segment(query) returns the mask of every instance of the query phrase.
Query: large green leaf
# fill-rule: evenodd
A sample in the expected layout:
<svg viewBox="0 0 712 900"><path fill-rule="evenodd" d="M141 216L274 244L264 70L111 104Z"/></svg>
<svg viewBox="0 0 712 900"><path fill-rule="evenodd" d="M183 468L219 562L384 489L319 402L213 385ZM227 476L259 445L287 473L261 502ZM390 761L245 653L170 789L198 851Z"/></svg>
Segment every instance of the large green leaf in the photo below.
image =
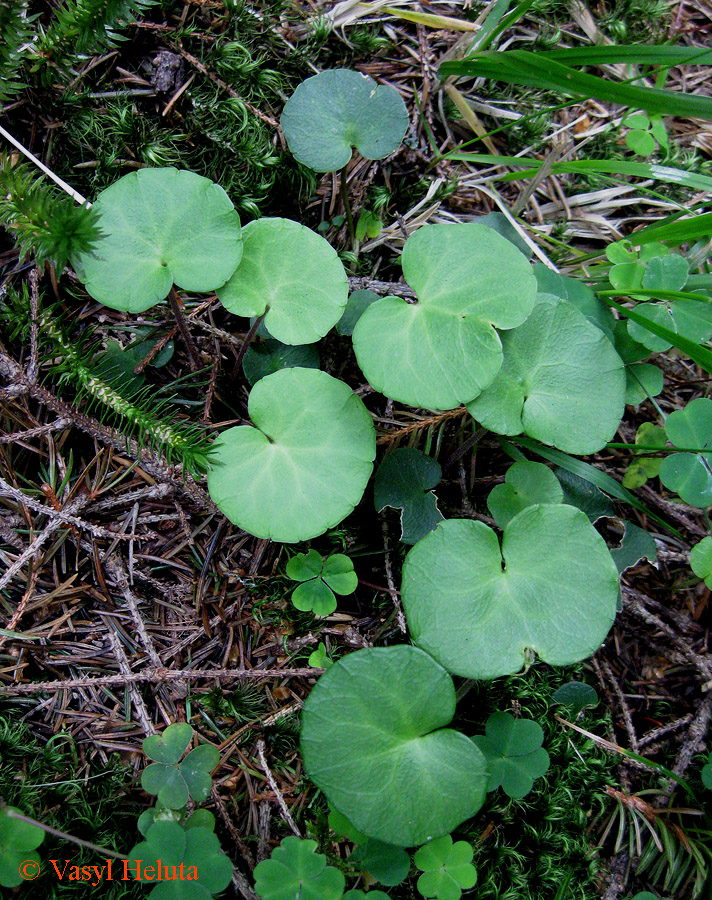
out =
<svg viewBox="0 0 712 900"><path fill-rule="evenodd" d="M220 435L211 450L208 489L213 500L234 524L259 537L290 543L315 537L342 521L360 500L370 476L375 455L375 432L371 418L361 400L344 383L317 369L288 368L263 378L253 387L249 400L249 415L255 427L244 425L229 429Z"/></svg>
<svg viewBox="0 0 712 900"><path fill-rule="evenodd" d="M403 276L418 295L417 304L389 296L368 306L353 330L353 341L358 363L371 385L386 396L415 407L449 409L471 400L492 381L502 365L502 344L495 328L508 329L522 324L530 313L535 300L536 282L527 259L508 241L489 228L476 224L424 225L406 241L402 256Z"/></svg>
<svg viewBox="0 0 712 900"><path fill-rule="evenodd" d="M109 307L134 313L144 311L166 298L173 284L188 291L201 292L213 291L228 280L239 264L242 254L242 241L239 217L225 191L205 177L172 168L145 168L124 176L101 193L93 205L93 211L98 212L98 224L104 236L92 251L72 257L72 263L91 297Z"/></svg>
<svg viewBox="0 0 712 900"><path fill-rule="evenodd" d="M248 224L243 230L244 251L242 262L228 282L217 290L218 298L229 311L244 317L261 315L267 310L264 322L270 334L281 343L293 345L313 343L325 335L342 317L348 298L348 280L343 266L336 252L325 239L305 226L288 219L278 218L262 218Z"/></svg>
<svg viewBox="0 0 712 900"><path fill-rule="evenodd" d="M551 665L567 665L591 655L606 637L615 616L618 593L618 573L604 541L582 512L566 505L537 505L528 507L512 519L504 529L501 549L495 532L483 523L469 520L446 520L408 552L403 568L402 599L413 640L453 673L470 678L492 678L518 671L536 654Z"/></svg>
<svg viewBox="0 0 712 900"><path fill-rule="evenodd" d="M403 645L363 650L344 657L323 675L307 698L302 715L301 744L306 772L332 803L361 833L398 846L414 846L448 833L481 808L488 778L482 755L466 736L447 727L455 712L455 691L450 675L428 655L414 647Z"/></svg>
<svg viewBox="0 0 712 900"><path fill-rule="evenodd" d="M533 311L524 324L503 335L504 362L492 385L466 406L474 418L487 428L500 434L515 435L524 432L535 439L570 453L585 454L597 452L614 436L623 415L626 378L623 363L604 334L590 323L571 303L547 294L540 294Z"/></svg>
<svg viewBox="0 0 712 900"><path fill-rule="evenodd" d="M290 149L298 161L319 172L335 171L344 168L351 158L353 145L366 159L381 159L395 151L401 143L409 124L408 111L398 91L388 85L380 85L368 76L345 68L324 71L307 79L299 85L285 106L280 123Z"/></svg>

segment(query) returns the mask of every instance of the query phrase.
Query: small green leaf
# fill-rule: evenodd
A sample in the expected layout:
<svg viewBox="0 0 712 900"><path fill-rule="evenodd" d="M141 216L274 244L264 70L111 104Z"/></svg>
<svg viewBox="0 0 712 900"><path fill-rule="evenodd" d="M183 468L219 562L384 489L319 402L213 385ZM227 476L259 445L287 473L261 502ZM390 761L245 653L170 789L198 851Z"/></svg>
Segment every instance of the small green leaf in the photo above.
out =
<svg viewBox="0 0 712 900"><path fill-rule="evenodd" d="M320 642L316 650L311 653L308 658L308 664L310 667L327 669L333 665L333 661L328 657L326 648L323 642Z"/></svg>
<svg viewBox="0 0 712 900"><path fill-rule="evenodd" d="M511 519L528 506L540 503L557 504L563 502L564 495L560 482L550 468L541 463L526 461L520 461L513 464L507 471L504 484L496 485L490 493L487 500L488 509L500 528L504 528Z"/></svg>
<svg viewBox="0 0 712 900"><path fill-rule="evenodd" d="M712 502L712 400L705 398L698 398L688 403L684 409L675 411L668 416L665 428L670 441L675 447L698 448L706 452L694 453L688 452L674 453L666 456L660 468L659 476L662 483L668 488L677 492L684 501L695 507L702 508L709 506Z"/></svg>
<svg viewBox="0 0 712 900"><path fill-rule="evenodd" d="M318 577L321 574L323 566L323 556L314 549L311 549L305 553L298 553L290 559L286 566L286 573L289 578L295 581L302 582Z"/></svg>
<svg viewBox="0 0 712 900"><path fill-rule="evenodd" d="M380 299L379 295L372 291L368 290L357 290L350 294L344 313L336 326L337 332L343 336L351 336L355 327L357 322L369 306Z"/></svg>
<svg viewBox="0 0 712 900"><path fill-rule="evenodd" d="M712 588L712 537L705 537L692 548L690 555L690 565L693 573L703 580L708 588Z"/></svg>
<svg viewBox="0 0 712 900"><path fill-rule="evenodd" d="M375 880L387 886L395 886L402 883L408 875L410 870L410 856L403 848L384 843L374 839L367 839L362 846L357 847L349 858L361 869L368 872Z"/></svg>
<svg viewBox="0 0 712 900"><path fill-rule="evenodd" d="M562 487L564 497L563 502L579 509L584 512L593 524L601 518L615 516L615 509L609 497L594 484L582 477L563 468L556 468L554 472Z"/></svg>
<svg viewBox="0 0 712 900"><path fill-rule="evenodd" d="M542 747L543 731L537 722L525 719L516 720L506 712L496 712L490 716L486 724L486 736L474 736L472 739L487 758L490 769L490 777L488 790L492 791L501 786L506 794L515 800L523 797L532 789L534 781L545 773L549 767L549 755Z"/></svg>
<svg viewBox="0 0 712 900"><path fill-rule="evenodd" d="M367 836L355 829L351 822L342 814L331 807L328 818L329 826L335 834L346 837L354 843L364 845L370 840Z"/></svg>
<svg viewBox="0 0 712 900"><path fill-rule="evenodd" d="M344 554L333 554L324 561L321 577L336 594L343 595L349 595L356 590L358 583L358 578L355 572L352 560Z"/></svg>
<svg viewBox="0 0 712 900"><path fill-rule="evenodd" d="M662 392L664 385L664 374L657 366L647 363L635 363L626 366L626 379L625 400L626 404L636 406L651 397L656 397Z"/></svg>
<svg viewBox="0 0 712 900"><path fill-rule="evenodd" d="M44 839L45 831L36 826L13 817L12 813L23 814L21 810L14 807L4 806L0 808L0 886L13 888L25 883L20 873L20 867L28 860L38 865L31 871L39 873L40 869L40 861L39 856L35 851Z"/></svg>
<svg viewBox="0 0 712 900"><path fill-rule="evenodd" d="M553 697L554 702L565 706L571 710L576 717L584 708L597 706L599 702L598 694L592 686L584 682L578 682L572 681L563 685L554 692Z"/></svg>
<svg viewBox="0 0 712 900"><path fill-rule="evenodd" d="M623 538L619 547L611 550L611 554L620 574L638 565L641 561L646 560L654 564L657 560L657 547L653 538L649 533L633 523L625 521Z"/></svg>
<svg viewBox="0 0 712 900"><path fill-rule="evenodd" d="M243 371L249 383L253 385L262 378L282 369L297 367L318 369L320 362L319 352L316 345L310 344L295 346L286 345L274 339L267 339L260 343L251 345L248 349L243 360Z"/></svg>
<svg viewBox="0 0 712 900"><path fill-rule="evenodd" d="M381 159L395 151L401 143L409 124L408 111L399 93L391 86L378 84L368 76L346 69L325 70L301 83L285 106L280 123L290 149L297 160L318 172L329 172L344 168L351 158L353 145L365 159Z"/></svg>
<svg viewBox="0 0 712 900"><path fill-rule="evenodd" d="M198 828L203 828L214 832L216 823L214 816L208 809L196 809L183 823L183 829Z"/></svg>
<svg viewBox="0 0 712 900"><path fill-rule="evenodd" d="M654 138L650 132L637 129L628 132L624 138L628 147L639 156L646 157L654 153L657 148L657 144Z"/></svg>
<svg viewBox="0 0 712 900"><path fill-rule="evenodd" d="M401 540L407 544L414 544L434 528L444 518L437 506L437 498L433 490L441 479L442 471L438 461L414 448L399 448L386 456L377 470L374 481L374 505L378 512L387 506L401 509Z"/></svg>
<svg viewBox="0 0 712 900"><path fill-rule="evenodd" d="M414 864L425 873L418 878L417 886L420 893L426 898L436 898L436 900L459 900L463 889L468 890L475 886L477 879L477 871L472 864L473 852L472 846L463 840L454 844L449 834L425 844L417 850L414 856Z"/></svg>
<svg viewBox="0 0 712 900"><path fill-rule="evenodd" d="M190 292L210 292L224 284L236 270L242 255L242 240L239 217L225 191L208 179L191 172L169 168L142 168L123 177L102 192L93 204L92 211L98 214L98 225L104 236L91 251L72 258L72 264L89 294L104 305L133 313L143 312L166 298L173 284Z"/></svg>
<svg viewBox="0 0 712 900"><path fill-rule="evenodd" d="M317 616L322 617L330 615L337 609L337 601L333 591L320 577L301 583L294 591L291 596L291 600L294 606L301 611L311 611Z"/></svg>
<svg viewBox="0 0 712 900"><path fill-rule="evenodd" d="M263 900L341 900L344 891L345 879L341 870L326 865L326 859L324 855L316 853L317 842L291 836L283 839L279 847L274 850L270 859L263 861L256 866L254 872L256 893Z"/></svg>
<svg viewBox="0 0 712 900"><path fill-rule="evenodd" d="M217 749L207 744L201 744L189 753L179 766L179 771L184 779L193 800L200 803L209 796L212 785L211 771L219 764L220 755Z"/></svg>
<svg viewBox="0 0 712 900"><path fill-rule="evenodd" d="M690 269L689 264L685 258L678 254L671 253L665 256L653 258L648 262L641 286L651 290L681 291L687 282Z"/></svg>
<svg viewBox="0 0 712 900"><path fill-rule="evenodd" d="M181 758L188 748L193 736L193 729L188 723L174 723L166 728L161 734L148 736L143 742L142 747L146 755L157 762L169 765L178 763Z"/></svg>
<svg viewBox="0 0 712 900"><path fill-rule="evenodd" d="M712 763L708 762L701 770L701 779L704 786L712 791Z"/></svg>
<svg viewBox="0 0 712 900"><path fill-rule="evenodd" d="M142 787L147 793L157 796L161 804L170 809L181 809L187 804L189 797L189 790L185 780L176 766L159 763L153 763L143 770L141 778Z"/></svg>
<svg viewBox="0 0 712 900"><path fill-rule="evenodd" d="M347 891L343 896L342 900L390 900L389 895L379 890L371 890L366 893L357 889Z"/></svg>

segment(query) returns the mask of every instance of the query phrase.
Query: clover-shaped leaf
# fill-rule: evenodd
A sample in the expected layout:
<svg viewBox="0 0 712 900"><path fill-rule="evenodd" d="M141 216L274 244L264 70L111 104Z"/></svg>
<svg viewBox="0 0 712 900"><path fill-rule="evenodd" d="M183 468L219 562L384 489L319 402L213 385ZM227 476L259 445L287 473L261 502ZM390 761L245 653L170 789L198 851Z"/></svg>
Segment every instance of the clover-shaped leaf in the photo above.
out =
<svg viewBox="0 0 712 900"><path fill-rule="evenodd" d="M488 762L490 773L488 790L492 791L501 786L509 798L518 799L524 797L532 789L534 781L549 769L549 754L542 748L543 732L538 723L527 719L515 719L507 712L495 712L489 718L486 724L484 736L473 736L473 740L485 756Z"/></svg>
<svg viewBox="0 0 712 900"><path fill-rule="evenodd" d="M208 485L210 496L229 520L255 536L291 543L313 538L337 524L349 514L360 500L370 476L376 448L373 422L362 401L342 382L319 370L289 367L259 380L251 392L248 409L254 427L243 425L229 429L220 435L211 451Z"/></svg>
<svg viewBox="0 0 712 900"><path fill-rule="evenodd" d="M364 892L358 889L347 891L343 896L342 900L389 900L389 895L379 890Z"/></svg>
<svg viewBox="0 0 712 900"><path fill-rule="evenodd" d="M39 865L39 855L34 852L44 839L45 832L36 826L13 817L12 813L22 814L21 810L14 807L4 806L0 808L0 885L11 888L21 885L23 881L20 871L21 864L29 860Z"/></svg>
<svg viewBox="0 0 712 900"><path fill-rule="evenodd" d="M287 576L301 583L292 594L291 599L296 608L303 611L313 611L316 616L326 616L335 611L337 603L335 593L346 595L353 593L357 586L358 580L351 560L343 554L334 554L325 559L313 549L304 554L297 554L288 563L286 569Z"/></svg>
<svg viewBox="0 0 712 900"><path fill-rule="evenodd" d="M219 838L211 831L202 827L184 829L176 822L158 821L147 830L145 841L136 845L129 854L129 870L135 879L148 882L159 881L148 896L153 900L207 900L227 887L232 878L233 866L227 856L221 852ZM183 878L179 874L183 865Z"/></svg>
<svg viewBox="0 0 712 900"><path fill-rule="evenodd" d="M391 86L378 84L368 76L346 69L325 70L302 82L284 107L280 123L290 149L297 160L318 172L329 172L344 168L351 158L353 145L365 159L381 159L398 149L409 125L408 111L399 93Z"/></svg>
<svg viewBox="0 0 712 900"><path fill-rule="evenodd" d="M660 481L669 489L677 492L684 501L692 506L703 508L712 505L712 400L705 398L697 398L688 403L684 409L674 411L668 416L665 427L668 438L675 447L699 450L704 452L684 452L669 454L662 462L659 472Z"/></svg>
<svg viewBox="0 0 712 900"><path fill-rule="evenodd" d="M435 527L444 518L437 506L437 498L432 489L436 487L442 476L441 467L436 460L414 448L400 448L387 455L377 470L374 481L374 505L378 512L387 506L401 509L401 541L407 544L414 544Z"/></svg>
<svg viewBox="0 0 712 900"><path fill-rule="evenodd" d="M478 811L484 799L487 777L484 759L473 743L461 733L446 727L455 711L455 690L450 676L433 658L416 647L402 645L385 648L368 648L343 657L320 678L305 702L302 718L301 745L306 772L332 803L362 834L399 847L413 846L448 832Z"/></svg>
<svg viewBox="0 0 712 900"><path fill-rule="evenodd" d="M500 528L504 528L513 517L529 506L540 503L555 504L563 502L563 489L555 474L545 464L529 461L517 461L506 471L504 484L496 485L490 493L487 500L488 509Z"/></svg>
<svg viewBox="0 0 712 900"><path fill-rule="evenodd" d="M615 434L624 412L625 374L623 364L609 340L570 303L550 295L540 293L533 311L524 324L502 335L504 362L492 385L466 406L474 418L487 428L500 434L515 435L524 432L543 443L552 445L568 453L587 454L600 450Z"/></svg>
<svg viewBox="0 0 712 900"><path fill-rule="evenodd" d="M707 536L693 546L690 553L690 565L693 573L703 580L708 588L712 588L712 537Z"/></svg>
<svg viewBox="0 0 712 900"><path fill-rule="evenodd" d="M517 672L536 654L551 665L567 665L591 655L603 641L614 620L618 596L618 573L604 541L582 512L567 505L533 505L520 512L504 527L501 550L496 533L482 522L467 520L446 520L410 550L403 565L402 600L413 640L453 673L470 678L487 679Z"/></svg>
<svg viewBox="0 0 712 900"><path fill-rule="evenodd" d="M554 702L567 707L573 712L574 716L578 716L584 708L597 706L599 702L598 694L592 686L584 682L579 682L571 681L563 685L554 692L553 697Z"/></svg>
<svg viewBox="0 0 712 900"><path fill-rule="evenodd" d="M311 840L301 840L293 835L282 840L280 846L273 851L271 858L258 864L254 871L256 893L263 900L341 900L344 891L345 879L341 871L326 864L326 859L324 855L316 853L317 843Z"/></svg>
<svg viewBox="0 0 712 900"><path fill-rule="evenodd" d="M462 890L468 890L475 886L477 879L477 872L472 862L474 849L466 841L453 842L451 835L445 835L420 847L414 855L414 863L423 873L419 878L417 884L418 890L423 897L439 900L460 900Z"/></svg>
<svg viewBox="0 0 712 900"><path fill-rule="evenodd" d="M697 343L707 341L712 335L712 305L703 300L682 299L678 300L642 304L635 308L640 316L666 328L675 333ZM632 338L653 351L661 352L671 348L671 343L648 330L640 323L628 319L628 331Z"/></svg>
<svg viewBox="0 0 712 900"><path fill-rule="evenodd" d="M358 321L368 307L373 303L380 299L379 295L372 291L368 290L358 290L350 293L343 315L336 325L336 329L339 334L343 336L351 336Z"/></svg>
<svg viewBox="0 0 712 900"><path fill-rule="evenodd" d="M225 191L208 179L191 172L168 168L144 168L124 176L101 193L93 205L103 237L91 251L72 258L74 268L91 296L106 306L134 313L144 311L166 298L173 284L188 291L207 292L215 290L229 279L239 264L242 254L242 241L239 217Z"/></svg>
<svg viewBox="0 0 712 900"><path fill-rule="evenodd" d="M310 667L327 669L333 665L333 661L328 656L324 642L320 642L316 650L311 653L308 658L308 664Z"/></svg>
<svg viewBox="0 0 712 900"><path fill-rule="evenodd" d="M192 727L187 723L173 723L160 734L152 735L144 739L142 746L145 754L154 761L170 765L178 763L188 748L194 733Z"/></svg>
<svg viewBox="0 0 712 900"><path fill-rule="evenodd" d="M502 345L495 327L506 330L522 324L531 311L537 287L528 260L508 241L489 228L475 224L425 225L407 239L401 259L405 280L417 292L417 304L389 296L369 305L353 331L353 344L359 366L372 386L389 398L417 407L449 409L473 399L492 381L502 365Z"/></svg>
<svg viewBox="0 0 712 900"><path fill-rule="evenodd" d="M644 113L632 113L625 117L621 124L630 129L625 136L626 145L634 152L640 156L646 157L651 155L657 149L658 145L666 149L669 145L669 139L661 116L649 116Z"/></svg>
<svg viewBox="0 0 712 900"><path fill-rule="evenodd" d="M291 346L270 338L249 347L243 359L243 370L248 382L253 385L263 377L285 368L299 367L304 368L319 368L320 360L318 348L314 344Z"/></svg>
<svg viewBox="0 0 712 900"><path fill-rule="evenodd" d="M203 801L209 796L212 784L211 773L218 763L220 758L218 750L207 744L202 744L191 751L179 765L179 770L188 788L191 798L197 802Z"/></svg>
<svg viewBox="0 0 712 900"><path fill-rule="evenodd" d="M623 486L630 489L634 489L642 486L651 478L657 477L663 461L661 457L644 456L645 450L636 450L634 458L628 466L622 480ZM649 422L643 422L636 431L635 444L648 448L661 449L665 448L667 444L667 436L665 430Z"/></svg>
<svg viewBox="0 0 712 900"><path fill-rule="evenodd" d="M348 280L343 266L336 252L324 238L298 222L281 218L262 218L248 224L243 230L243 261L228 282L217 290L218 298L229 311L245 317L262 315L266 311L264 322L270 334L283 344L296 345L313 343L325 335L340 319L346 306L348 295Z"/></svg>

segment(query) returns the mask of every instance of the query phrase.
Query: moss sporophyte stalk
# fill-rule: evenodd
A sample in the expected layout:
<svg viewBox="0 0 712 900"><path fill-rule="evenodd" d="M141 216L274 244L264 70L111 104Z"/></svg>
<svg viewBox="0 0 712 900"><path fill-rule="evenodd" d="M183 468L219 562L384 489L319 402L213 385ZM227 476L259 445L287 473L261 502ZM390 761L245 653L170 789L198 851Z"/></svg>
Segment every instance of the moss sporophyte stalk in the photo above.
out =
<svg viewBox="0 0 712 900"><path fill-rule="evenodd" d="M177 865L164 863L160 858L156 860L126 859L115 859L107 858L102 865L91 865L79 866L71 864L70 860L50 859L50 874L62 882L87 882L89 886L94 887L104 882L133 880L149 882L172 881L199 881L198 868L194 865L186 865L182 862Z"/></svg>

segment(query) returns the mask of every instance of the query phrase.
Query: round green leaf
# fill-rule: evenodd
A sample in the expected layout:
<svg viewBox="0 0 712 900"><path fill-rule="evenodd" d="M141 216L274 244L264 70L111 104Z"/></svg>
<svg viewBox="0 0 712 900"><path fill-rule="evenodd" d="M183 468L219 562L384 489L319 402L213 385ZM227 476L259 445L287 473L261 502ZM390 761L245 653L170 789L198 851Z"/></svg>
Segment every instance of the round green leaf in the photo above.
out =
<svg viewBox="0 0 712 900"><path fill-rule="evenodd" d="M693 573L704 580L707 587L712 587L712 537L705 537L692 548L690 555L690 565Z"/></svg>
<svg viewBox="0 0 712 900"><path fill-rule="evenodd" d="M362 401L342 382L318 370L291 367L261 379L252 390L249 400L249 414L254 426L239 426L223 432L212 447L208 482L209 494L221 510L233 523L256 536L289 543L312 539L342 521L359 502L369 479L375 454L375 432L372 420Z"/></svg>
<svg viewBox="0 0 712 900"><path fill-rule="evenodd" d="M322 617L327 616L334 612L337 606L336 598L332 590L319 577L302 583L295 589L291 596L291 600L294 606L301 611L312 611L316 615Z"/></svg>
<svg viewBox="0 0 712 900"><path fill-rule="evenodd" d="M212 784L211 772L219 763L220 755L217 749L207 744L201 744L189 753L179 766L180 772L185 781L193 801L201 802L209 797Z"/></svg>
<svg viewBox="0 0 712 900"><path fill-rule="evenodd" d="M263 900L340 900L343 894L345 879L341 871L333 867L327 867L325 856L315 853L317 846L316 841L304 840L291 836L282 840L281 845L273 851L271 858L263 861L256 866L254 872L256 893Z"/></svg>
<svg viewBox="0 0 712 900"><path fill-rule="evenodd" d="M393 152L399 147L409 124L408 111L398 91L387 85L379 85L368 76L346 69L325 70L307 79L299 85L285 106L280 123L290 149L297 160L318 172L336 171L345 167L351 158L353 145L365 159L381 159Z"/></svg>
<svg viewBox="0 0 712 900"><path fill-rule="evenodd" d="M348 295L348 280L343 266L336 252L324 238L297 222L281 218L262 218L248 224L243 230L244 253L241 264L227 283L217 290L218 298L229 311L246 317L262 315L267 310L264 322L270 334L283 344L296 345L313 343L325 335L339 320L346 306Z"/></svg>
<svg viewBox="0 0 712 900"><path fill-rule="evenodd" d="M504 362L492 385L466 406L474 418L487 428L500 434L515 435L523 432L543 443L552 445L568 453L585 454L597 452L614 436L624 412L625 373L623 364L608 339L568 302L542 293L527 321L519 327L503 335Z"/></svg>
<svg viewBox="0 0 712 900"><path fill-rule="evenodd" d="M466 736L446 727L455 711L455 693L451 678L430 656L414 647L401 645L393 647L362 650L344 657L321 677L305 702L302 718L301 746L307 774L359 831L387 843L405 847L416 845L450 831L479 810L485 795L487 775L482 755Z"/></svg>
<svg viewBox="0 0 712 900"><path fill-rule="evenodd" d="M263 377L285 368L299 367L306 368L319 368L320 360L318 348L311 344L295 346L287 345L273 339L267 339L258 344L254 344L249 347L243 360L243 370L248 382L253 385Z"/></svg>
<svg viewBox="0 0 712 900"><path fill-rule="evenodd" d="M354 592L358 584L358 578L355 572L352 560L344 554L333 554L325 560L322 573L322 578L333 591L340 595L348 595Z"/></svg>
<svg viewBox="0 0 712 900"><path fill-rule="evenodd" d="M214 291L228 280L239 264L242 254L242 242L239 217L225 191L208 179L191 172L168 168L144 168L124 176L100 194L92 208L98 215L98 226L105 235L92 251L73 258L72 263L91 297L109 307L134 313L143 311L165 299L174 283L182 289L198 292Z"/></svg>
<svg viewBox="0 0 712 900"><path fill-rule="evenodd" d="M367 839L364 845L356 848L349 858L354 863L361 869L366 871L379 882L387 886L395 886L402 883L408 875L410 870L410 856L403 848L384 843L374 839Z"/></svg>
<svg viewBox="0 0 712 900"><path fill-rule="evenodd" d="M45 834L44 830L35 825L13 817L11 813L23 814L19 808L6 806L0 809L0 850L8 849L21 852L35 850L43 842Z"/></svg>
<svg viewBox="0 0 712 900"><path fill-rule="evenodd" d="M504 528L513 517L529 506L540 503L557 504L563 502L564 494L560 483L555 474L545 464L528 461L519 461L510 466L505 475L505 483L496 485L490 493L487 500L488 509L500 528Z"/></svg>
<svg viewBox="0 0 712 900"><path fill-rule="evenodd" d="M563 685L554 692L553 697L554 702L567 707L577 716L584 708L597 706L599 702L598 694L592 686L584 682L578 682L572 681Z"/></svg>
<svg viewBox="0 0 712 900"><path fill-rule="evenodd" d="M479 521L447 519L409 551L403 567L402 598L413 640L454 674L484 680L516 672L524 666L534 652L551 665L567 665L591 655L603 641L615 617L618 595L618 573L605 543L583 513L567 505L535 505L522 510L504 529L501 552L496 533Z"/></svg>
<svg viewBox="0 0 712 900"><path fill-rule="evenodd" d="M311 549L305 553L298 553L290 559L286 566L286 575L292 580L302 582L318 577L321 574L324 560L320 553L313 549Z"/></svg>
<svg viewBox="0 0 712 900"><path fill-rule="evenodd" d="M641 156L646 157L653 153L657 149L657 144L652 135L647 131L635 129L628 132L625 137L626 144L632 151Z"/></svg>
<svg viewBox="0 0 712 900"><path fill-rule="evenodd" d="M651 259L646 268L642 283L643 287L652 290L681 291L686 285L689 275L690 267L688 262L683 256L673 253Z"/></svg>
<svg viewBox="0 0 712 900"><path fill-rule="evenodd" d="M527 259L508 241L489 228L475 224L425 225L407 239L401 259L404 277L418 295L417 304L389 296L370 305L356 324L352 338L358 363L371 385L387 397L417 407L449 409L471 400L492 382L502 363L502 345L495 327L506 329L521 325L529 314L535 300L536 282Z"/></svg>
<svg viewBox="0 0 712 900"><path fill-rule="evenodd" d="M143 740L142 746L145 754L154 761L170 765L177 763L181 758L188 748L193 736L193 728L187 723L173 723L160 734L150 736Z"/></svg>

